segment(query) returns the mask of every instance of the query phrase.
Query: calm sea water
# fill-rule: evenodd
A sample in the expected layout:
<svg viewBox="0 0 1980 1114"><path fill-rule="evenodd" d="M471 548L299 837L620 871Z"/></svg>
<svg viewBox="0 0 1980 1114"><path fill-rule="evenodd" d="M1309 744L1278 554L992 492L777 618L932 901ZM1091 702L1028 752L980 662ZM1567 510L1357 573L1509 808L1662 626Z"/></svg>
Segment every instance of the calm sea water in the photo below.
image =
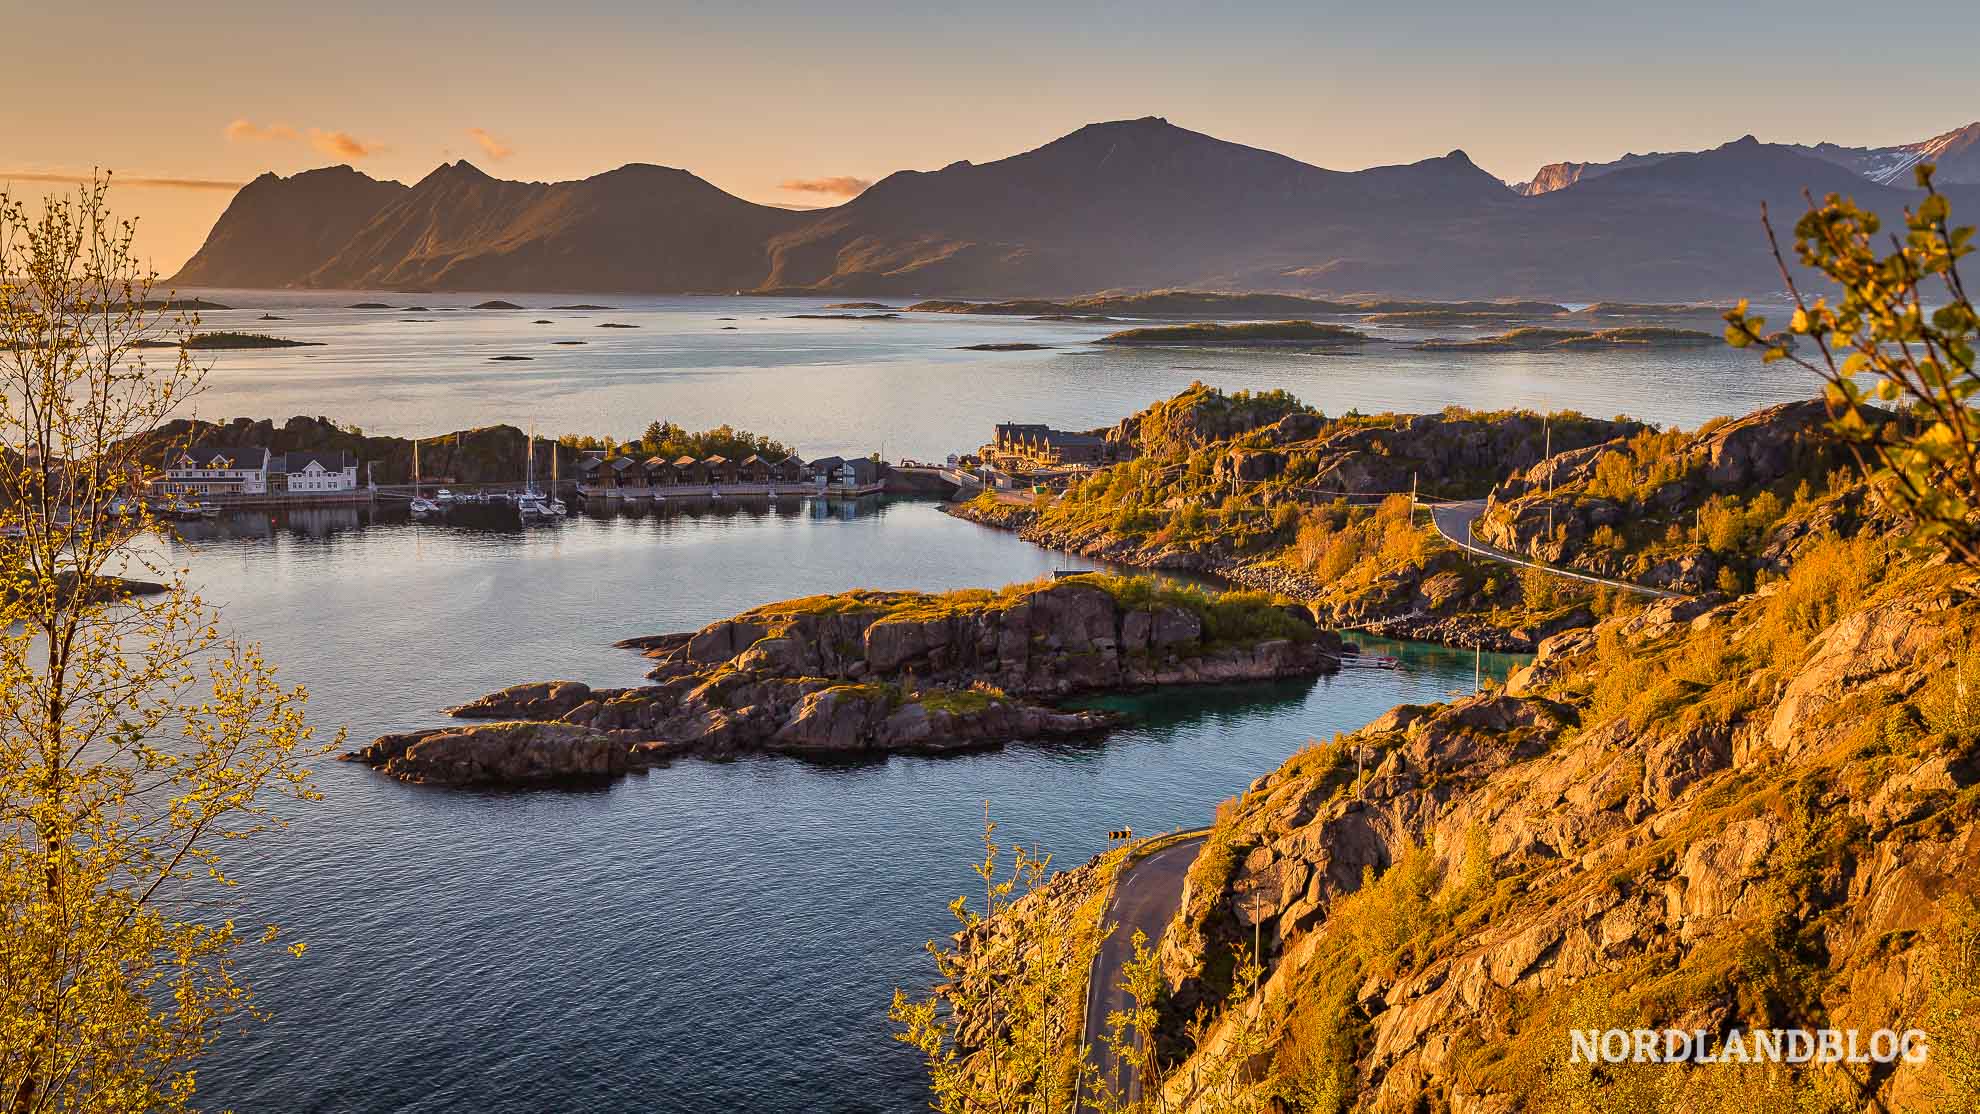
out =
<svg viewBox="0 0 1980 1114"><path fill-rule="evenodd" d="M325 763L318 776L326 801L299 811L293 827L242 852L238 915L247 923L280 922L310 946L306 956L250 965L273 1021L228 1042L200 1075L207 1104L244 1111L913 1110L923 1103L914 1056L889 1040L885 1011L892 989L931 980L922 942L950 930L945 903L965 890L985 801L1008 835L1076 863L1100 849L1113 826L1150 831L1205 823L1217 803L1312 739L1355 727L1397 702L1435 699L1472 683L1470 656L1414 646L1400 671L1354 670L1324 681L1162 695L1128 702L1142 719L1099 745L1019 746L961 757L822 766L775 758L680 763L589 792L464 792L404 785L352 764ZM527 532L406 523L351 509L231 515L172 548L228 624L311 688L313 719L359 737L441 720L436 709L515 681L554 677L635 684L643 659L609 646L625 635L689 628L769 598L876 584L934 589L1025 580L1060 566L1061 557L911 501L757 506L698 516L583 519Z"/></svg>
<svg viewBox="0 0 1980 1114"><path fill-rule="evenodd" d="M1081 429L1107 425L1200 379L1227 389L1285 388L1328 413L1534 406L1687 425L1815 393L1805 373L1720 346L1684 351L1463 354L1373 346L1355 355L1097 348L1090 342L1124 325L924 314L878 321L791 319L794 314L829 313L826 298L577 298L526 294L426 295L218 290L199 293L235 308L203 314L202 329L245 329L323 343L323 347L217 353L199 412L206 417L321 415L377 433L425 435L504 421L548 433L635 434L659 417L696 429L728 422L772 435L811 456L882 451L889 458L934 459L983 444L995 422L1022 419ZM1013 341L1053 346L1034 352L964 352L965 345ZM427 306L422 313L341 308L366 301ZM519 311L452 310L492 298L529 307ZM1432 330L1372 328L1380 336L1419 340ZM606 311L556 311L551 304L612 304Z"/></svg>
<svg viewBox="0 0 1980 1114"><path fill-rule="evenodd" d="M253 961L260 1002L275 1018L226 1043L199 1076L206 1105L260 1111L915 1110L925 1102L913 1054L890 1040L885 1010L894 986L922 987L933 975L921 944L950 930L946 902L967 889L986 801L1006 835L1080 862L1117 826L1149 831L1205 823L1217 803L1312 739L1355 728L1398 702L1430 700L1470 688L1472 658L1428 647L1394 647L1405 659L1399 671L1356 670L1316 682L1158 695L1129 702L1142 718L1100 745L1020 746L969 756L819 767L775 758L681 763L586 792L462 792L402 785L355 765L324 763L318 781L327 799L239 856L241 920L280 922L310 946L305 958ZM862 451L923 458L974 446L1007 417L1083 428L1110 422L1199 378L1228 388L1286 387L1331 412L1529 404L1687 424L1806 393L1800 380L1727 352L1461 357L1392 352L1355 356L1107 351L1085 344L1107 327L936 316L888 322L791 321L823 299L592 299L500 294L530 310L436 312L483 297L221 292L203 327L259 329L326 343L322 348L219 354L202 416L322 414L378 432L427 433L501 421L624 436L661 417L695 428L729 421L820 453ZM525 679L636 684L643 661L610 645L629 635L688 629L766 600L850 588L995 586L1048 573L1061 557L911 501L729 506L718 512L575 520L533 531L414 523L349 508L245 514L193 525L171 552L237 633L260 641L287 678L310 686L314 721L358 740L440 720L437 709ZM1018 338L1058 346L1036 354L963 352L957 346ZM429 306L425 314L340 309L363 299ZM614 304L609 313L536 309L581 299Z"/></svg>

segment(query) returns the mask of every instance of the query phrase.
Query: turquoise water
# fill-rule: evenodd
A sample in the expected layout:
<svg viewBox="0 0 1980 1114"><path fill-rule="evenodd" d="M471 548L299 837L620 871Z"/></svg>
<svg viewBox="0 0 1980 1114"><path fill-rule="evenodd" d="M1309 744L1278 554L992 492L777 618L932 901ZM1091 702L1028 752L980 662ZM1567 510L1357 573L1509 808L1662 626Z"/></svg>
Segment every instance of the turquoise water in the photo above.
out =
<svg viewBox="0 0 1980 1114"><path fill-rule="evenodd" d="M226 1043L200 1074L207 1105L247 1111L918 1110L923 1102L914 1057L889 1039L885 1011L893 988L931 980L922 942L949 932L947 901L965 890L985 801L1008 836L1077 863L1103 847L1110 827L1152 831L1207 822L1216 804L1308 742L1356 726L1398 702L1436 699L1472 684L1470 655L1405 647L1400 670L1354 670L1324 680L1128 698L1138 722L1099 744L1014 747L959 757L823 766L776 758L681 763L590 791L464 792L404 785L352 764L325 763L318 778L327 799L242 854L237 913L245 923L278 922L310 945L305 957L251 963L270 1022ZM354 738L439 720L436 709L515 681L561 676L618 685L638 681L643 660L609 644L628 635L689 628L769 598L871 585L936 589L1034 578L1063 564L1060 556L942 514L929 503L868 501L860 504L734 507L713 515L575 520L526 532L411 524L349 509L227 516L174 550L233 630L261 641L287 677L308 682L317 723L348 726Z"/></svg>

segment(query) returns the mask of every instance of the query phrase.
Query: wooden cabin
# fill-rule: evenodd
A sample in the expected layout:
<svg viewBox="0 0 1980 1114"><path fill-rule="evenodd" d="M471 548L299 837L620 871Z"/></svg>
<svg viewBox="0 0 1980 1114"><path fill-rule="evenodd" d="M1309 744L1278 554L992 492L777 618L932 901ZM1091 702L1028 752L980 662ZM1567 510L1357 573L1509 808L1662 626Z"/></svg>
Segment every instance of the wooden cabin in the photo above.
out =
<svg viewBox="0 0 1980 1114"><path fill-rule="evenodd" d="M701 462L706 470L708 482L712 484L733 484L737 482L737 468L735 463L718 454L706 458Z"/></svg>
<svg viewBox="0 0 1980 1114"><path fill-rule="evenodd" d="M603 486L612 488L635 487L641 485L642 477L636 461L630 457L621 455L606 459L599 471L598 482Z"/></svg>
<svg viewBox="0 0 1980 1114"><path fill-rule="evenodd" d="M679 472L674 463L656 455L643 462L648 486L655 487L675 486L680 482Z"/></svg>
<svg viewBox="0 0 1980 1114"><path fill-rule="evenodd" d="M790 456L772 463L768 467L772 481L779 484L796 484L803 480L804 464L795 456Z"/></svg>
<svg viewBox="0 0 1980 1114"><path fill-rule="evenodd" d="M752 454L740 461L737 467L737 474L739 483L761 485L771 482L771 465L759 454Z"/></svg>
<svg viewBox="0 0 1980 1114"><path fill-rule="evenodd" d="M709 472L704 463L690 456L684 455L673 461L673 467L679 484L706 485L709 481Z"/></svg>

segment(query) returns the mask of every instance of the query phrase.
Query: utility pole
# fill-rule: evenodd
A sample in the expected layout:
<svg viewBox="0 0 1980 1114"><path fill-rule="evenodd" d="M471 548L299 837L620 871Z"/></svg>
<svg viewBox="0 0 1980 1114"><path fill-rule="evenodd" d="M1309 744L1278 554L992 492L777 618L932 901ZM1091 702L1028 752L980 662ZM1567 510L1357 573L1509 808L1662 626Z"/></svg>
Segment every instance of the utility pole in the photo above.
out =
<svg viewBox="0 0 1980 1114"><path fill-rule="evenodd" d="M1550 542L1553 540L1555 528L1554 519L1554 507L1551 500L1551 484L1552 476L1551 467L1546 465L1551 458L1551 415L1549 412L1543 419L1544 440L1543 451L1543 466L1547 466L1545 482L1548 513L1548 538Z"/></svg>
<svg viewBox="0 0 1980 1114"><path fill-rule="evenodd" d="M1482 641L1475 641L1474 684L1474 696L1482 691Z"/></svg>

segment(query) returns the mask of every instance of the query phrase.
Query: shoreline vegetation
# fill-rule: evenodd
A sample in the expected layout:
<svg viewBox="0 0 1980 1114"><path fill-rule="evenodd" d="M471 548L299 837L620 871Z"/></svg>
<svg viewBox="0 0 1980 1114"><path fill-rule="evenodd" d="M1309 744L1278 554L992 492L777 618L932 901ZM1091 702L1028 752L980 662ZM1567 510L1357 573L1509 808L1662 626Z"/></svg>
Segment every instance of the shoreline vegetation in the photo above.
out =
<svg viewBox="0 0 1980 1114"><path fill-rule="evenodd" d="M456 718L494 722L384 736L343 756L404 780L449 785L529 785L611 777L688 756L719 758L762 751L816 759L872 758L894 753L938 753L998 746L1015 740L1097 735L1123 721L1111 712L1059 709L1059 701L1082 693L1312 676L1338 669L1342 643L1292 602L1249 590L1211 591L1132 576L1084 575L944 593L857 591L770 603L691 632L629 639L618 644L653 660L648 686L605 690L566 680L519 685L447 711Z"/></svg>

